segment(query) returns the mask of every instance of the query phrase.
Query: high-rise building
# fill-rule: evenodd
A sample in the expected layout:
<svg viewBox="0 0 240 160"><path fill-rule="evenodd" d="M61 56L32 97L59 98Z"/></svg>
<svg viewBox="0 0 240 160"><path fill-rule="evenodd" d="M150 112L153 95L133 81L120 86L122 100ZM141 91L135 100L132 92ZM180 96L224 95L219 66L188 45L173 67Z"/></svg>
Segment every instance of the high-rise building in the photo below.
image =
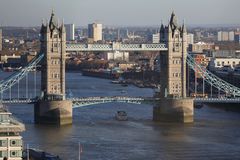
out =
<svg viewBox="0 0 240 160"><path fill-rule="evenodd" d="M188 45L191 44L195 43L194 42L194 34L189 34L191 33L187 34L187 41Z"/></svg>
<svg viewBox="0 0 240 160"><path fill-rule="evenodd" d="M234 41L234 31L230 31L232 32L229 32L229 41Z"/></svg>
<svg viewBox="0 0 240 160"><path fill-rule="evenodd" d="M0 52L2 49L2 29L0 29Z"/></svg>
<svg viewBox="0 0 240 160"><path fill-rule="evenodd" d="M234 32L232 31L228 32L224 31L219 31L217 37L218 41L234 41Z"/></svg>
<svg viewBox="0 0 240 160"><path fill-rule="evenodd" d="M89 24L88 27L88 37L90 40L91 38L93 42L101 41L102 39L102 24L98 23L92 23L94 24Z"/></svg>
<svg viewBox="0 0 240 160"><path fill-rule="evenodd" d="M69 41L74 41L75 39L75 25L73 24L67 24L65 25L66 33L66 40Z"/></svg>
<svg viewBox="0 0 240 160"><path fill-rule="evenodd" d="M235 32L234 40L235 42L240 44L240 32L236 33Z"/></svg>
<svg viewBox="0 0 240 160"><path fill-rule="evenodd" d="M160 34L158 33L154 34L152 34L152 43L159 43L160 41Z"/></svg>

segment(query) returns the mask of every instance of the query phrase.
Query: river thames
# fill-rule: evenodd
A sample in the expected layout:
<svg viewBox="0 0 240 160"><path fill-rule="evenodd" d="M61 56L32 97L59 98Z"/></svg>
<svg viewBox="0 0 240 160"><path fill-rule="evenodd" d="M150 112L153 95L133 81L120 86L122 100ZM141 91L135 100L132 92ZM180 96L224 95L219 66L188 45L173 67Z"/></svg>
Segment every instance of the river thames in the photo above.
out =
<svg viewBox="0 0 240 160"><path fill-rule="evenodd" d="M228 160L240 159L240 113L229 112L215 108L205 106L200 109L195 109L194 124L177 124L155 123L152 120L152 106L120 103L109 103L89 106L73 109L73 124L68 126L58 127L38 125L34 125L33 112L33 105L9 105L8 107L15 117L16 117L26 125L26 131L22 134L25 147L27 143L32 148L38 148L57 155L66 160L77 160L79 151L78 147L79 141L82 145L82 149L81 160L203 160L207 159L222 160ZM81 76L81 73L66 73L66 90L74 97L97 96L113 96L117 95L128 96L153 96L153 90L139 88L132 86L125 87L115 84L111 84L110 80L101 79ZM128 113L129 121L119 121L115 120L115 113L119 110L123 110ZM33 93L28 93L28 96L34 96L34 85L32 75L29 75L28 89ZM22 84L20 84L20 93L21 97L26 97L24 83L27 81L23 80ZM40 88L40 75L37 73L37 88ZM2 79L12 73L0 73ZM15 86L12 95L13 97L17 95L17 91Z"/></svg>

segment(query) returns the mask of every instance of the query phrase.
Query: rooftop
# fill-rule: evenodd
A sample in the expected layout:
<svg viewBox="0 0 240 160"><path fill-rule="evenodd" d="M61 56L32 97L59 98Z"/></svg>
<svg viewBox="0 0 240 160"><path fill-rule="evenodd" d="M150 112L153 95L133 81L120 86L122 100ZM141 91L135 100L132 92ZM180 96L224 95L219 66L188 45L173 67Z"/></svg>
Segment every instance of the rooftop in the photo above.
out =
<svg viewBox="0 0 240 160"><path fill-rule="evenodd" d="M8 112L5 108L1 106L0 109L0 133L4 133L8 132L6 133L15 132L13 133L21 132L25 131L25 125L17 120L12 116L12 113Z"/></svg>

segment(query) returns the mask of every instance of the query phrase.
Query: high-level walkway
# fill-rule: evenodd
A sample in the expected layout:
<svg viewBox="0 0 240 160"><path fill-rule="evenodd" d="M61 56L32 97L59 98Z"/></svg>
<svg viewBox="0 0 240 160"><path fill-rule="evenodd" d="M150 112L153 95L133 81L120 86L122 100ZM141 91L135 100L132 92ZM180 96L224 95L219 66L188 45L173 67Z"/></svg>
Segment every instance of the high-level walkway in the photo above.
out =
<svg viewBox="0 0 240 160"><path fill-rule="evenodd" d="M130 44L120 43L116 42L118 43L100 44L66 44L66 51L69 52L87 52L104 51L166 51L168 50L165 44L161 43L155 44Z"/></svg>

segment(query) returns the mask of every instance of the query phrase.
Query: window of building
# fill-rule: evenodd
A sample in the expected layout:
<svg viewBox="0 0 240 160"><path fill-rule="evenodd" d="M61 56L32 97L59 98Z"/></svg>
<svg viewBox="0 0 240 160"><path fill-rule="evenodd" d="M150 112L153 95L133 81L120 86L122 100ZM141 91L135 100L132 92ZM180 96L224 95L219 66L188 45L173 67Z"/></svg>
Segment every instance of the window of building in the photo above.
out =
<svg viewBox="0 0 240 160"><path fill-rule="evenodd" d="M6 147L7 145L7 140L0 140L0 147Z"/></svg>
<svg viewBox="0 0 240 160"><path fill-rule="evenodd" d="M53 44L53 50L52 48L53 52L57 52L58 50L58 43L56 42L54 43Z"/></svg>
<svg viewBox="0 0 240 160"><path fill-rule="evenodd" d="M1 150L0 152L0 156L1 158L9 156L8 155L8 154L7 150Z"/></svg>
<svg viewBox="0 0 240 160"><path fill-rule="evenodd" d="M10 145L11 147L22 146L22 140L18 139L14 139L16 140L10 140Z"/></svg>
<svg viewBox="0 0 240 160"><path fill-rule="evenodd" d="M58 34L54 34L54 38L58 38Z"/></svg>
<svg viewBox="0 0 240 160"><path fill-rule="evenodd" d="M18 150L11 150L10 153L10 157L22 157L22 151Z"/></svg>

